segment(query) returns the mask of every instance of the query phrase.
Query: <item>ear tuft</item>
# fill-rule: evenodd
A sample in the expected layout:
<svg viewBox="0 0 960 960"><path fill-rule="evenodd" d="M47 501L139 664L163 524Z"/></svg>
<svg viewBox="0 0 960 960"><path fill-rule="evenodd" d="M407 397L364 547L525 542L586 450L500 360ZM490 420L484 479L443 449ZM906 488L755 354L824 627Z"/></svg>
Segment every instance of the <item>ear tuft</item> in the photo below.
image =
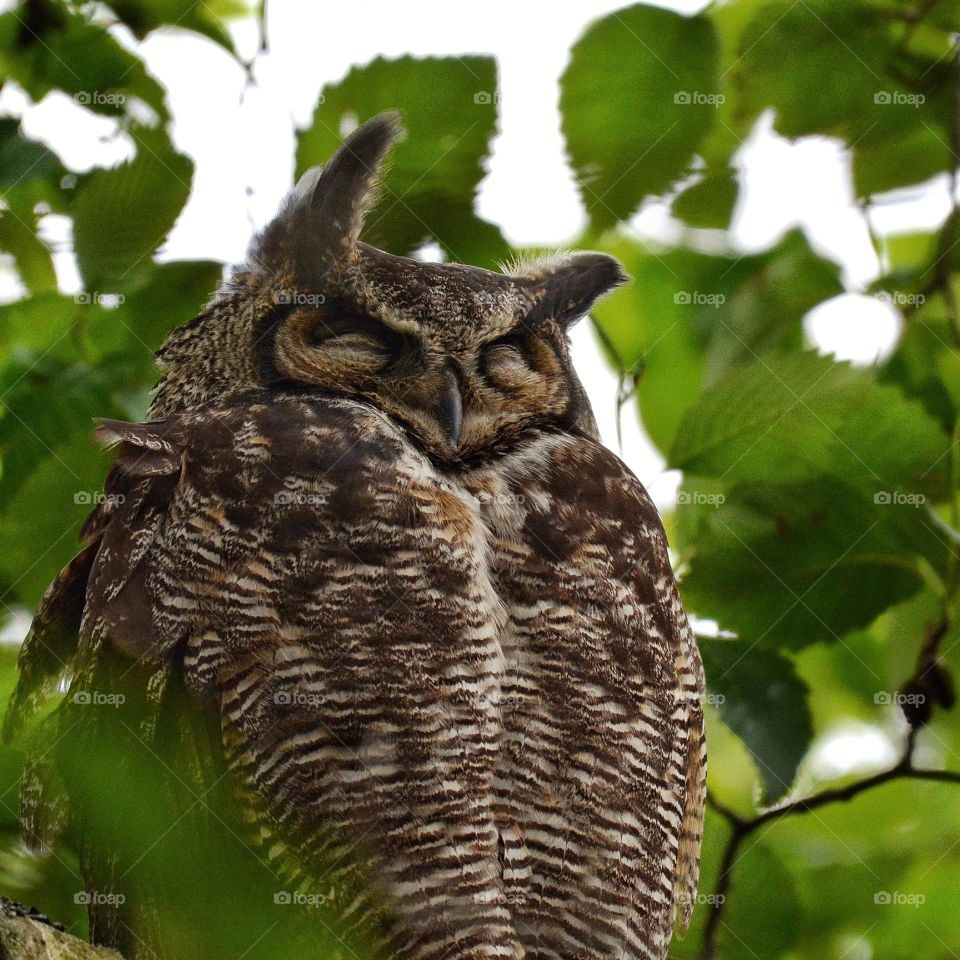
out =
<svg viewBox="0 0 960 960"><path fill-rule="evenodd" d="M299 281L309 284L324 270L353 253L365 216L374 203L384 157L392 145L402 136L403 130L399 114L392 111L377 116L353 131L323 167L316 166L307 170L287 196L278 215L254 242L249 259L262 266L292 266Z"/></svg>
<svg viewBox="0 0 960 960"><path fill-rule="evenodd" d="M532 286L536 302L527 317L527 322L534 323L551 317L566 328L590 311L598 299L630 280L621 265L615 258L601 253L587 252L562 254L541 260L514 264L508 271L510 275L527 282Z"/></svg>

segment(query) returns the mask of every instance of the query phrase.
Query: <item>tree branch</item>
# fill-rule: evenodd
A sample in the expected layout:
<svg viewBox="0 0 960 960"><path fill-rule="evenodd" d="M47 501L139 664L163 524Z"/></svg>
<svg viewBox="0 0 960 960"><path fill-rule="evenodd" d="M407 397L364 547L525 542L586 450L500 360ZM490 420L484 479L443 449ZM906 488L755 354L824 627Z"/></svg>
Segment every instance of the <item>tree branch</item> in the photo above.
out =
<svg viewBox="0 0 960 960"><path fill-rule="evenodd" d="M26 916L11 916L0 910L0 957L11 958L18 960L123 960L120 954L112 950L92 945L42 921Z"/></svg>
<svg viewBox="0 0 960 960"><path fill-rule="evenodd" d="M893 781L911 779L952 783L960 786L960 772L917 768L912 765L917 729L911 728L901 760L891 768L840 788L831 789L766 810L752 818L744 818L708 793L707 804L727 820L733 830L726 844L704 936L704 960L713 960L717 955L717 940L720 922L732 883L732 871L741 845L748 836L769 823L798 814L807 813L829 804L848 801L865 792Z"/></svg>

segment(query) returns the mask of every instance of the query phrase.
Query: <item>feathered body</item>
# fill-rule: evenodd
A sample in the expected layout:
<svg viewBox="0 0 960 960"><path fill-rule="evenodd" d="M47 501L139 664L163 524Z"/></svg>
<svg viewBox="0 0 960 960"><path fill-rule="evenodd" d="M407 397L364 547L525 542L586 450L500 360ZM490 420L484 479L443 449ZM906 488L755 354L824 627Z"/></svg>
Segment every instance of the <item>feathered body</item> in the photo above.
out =
<svg viewBox="0 0 960 960"><path fill-rule="evenodd" d="M105 663L143 680L137 736L150 740L172 681L213 718L212 748L190 754L198 770L220 762L248 842L280 877L306 891L327 885L346 926L368 931L388 956L416 958L663 958L677 911L687 917L696 887L705 772L700 659L671 575L663 528L641 483L600 442L566 349L565 327L621 278L615 263L600 255L572 255L519 266L504 274L392 257L356 241L378 162L393 135L394 121L381 118L358 130L323 171L308 173L242 269L201 317L173 333L158 357L167 370L147 424L102 424L100 438L119 447L106 498L87 525L85 550L50 589L26 645L14 717L27 713L75 659L73 689L88 689ZM94 934L143 956L147 923L95 915ZM118 866L88 845L89 869L116 876ZM62 726L80 711L68 696Z"/></svg>

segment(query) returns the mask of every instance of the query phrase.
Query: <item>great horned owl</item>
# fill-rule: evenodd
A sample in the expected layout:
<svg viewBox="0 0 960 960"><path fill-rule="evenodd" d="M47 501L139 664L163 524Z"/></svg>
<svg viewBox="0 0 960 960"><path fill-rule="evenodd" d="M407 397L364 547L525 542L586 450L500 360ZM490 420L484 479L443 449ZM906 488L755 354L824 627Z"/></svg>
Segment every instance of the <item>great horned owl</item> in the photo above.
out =
<svg viewBox="0 0 960 960"><path fill-rule="evenodd" d="M278 874L308 890L319 882L336 890L349 924L368 931L386 956L410 958L663 958L678 914L687 919L696 888L705 781L701 661L672 577L662 525L643 486L602 444L568 351L567 328L624 279L616 260L602 254L574 253L516 264L500 273L457 264L416 262L358 241L383 157L400 130L395 116L385 114L356 129L325 167L308 170L205 312L171 334L157 356L164 371L147 423L103 422L98 437L120 448L103 499L86 524L83 550L49 589L24 648L12 722L25 715L68 674L74 691L112 689L122 678L142 688L123 725L168 767L157 731L174 689L181 690L176 737L193 707L212 715L211 747L190 754L201 777L220 761L247 834ZM138 893L137 904L93 906L91 935L138 958L163 955L156 926L144 919L152 894ZM76 769L54 777L36 765L26 779L28 832L43 833L42 811L58 820L79 791ZM85 819L71 816L89 882L114 883L134 868L84 834ZM59 736L104 737L109 720L69 692L57 714Z"/></svg>

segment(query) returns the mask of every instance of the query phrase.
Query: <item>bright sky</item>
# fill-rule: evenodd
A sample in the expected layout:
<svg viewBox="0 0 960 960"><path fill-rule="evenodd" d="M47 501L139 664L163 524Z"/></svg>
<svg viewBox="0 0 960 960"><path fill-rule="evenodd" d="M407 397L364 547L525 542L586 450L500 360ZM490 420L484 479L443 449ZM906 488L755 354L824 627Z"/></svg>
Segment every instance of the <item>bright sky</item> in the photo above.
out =
<svg viewBox="0 0 960 960"><path fill-rule="evenodd" d="M500 225L511 242L563 245L580 231L584 217L564 155L557 107L559 79L570 47L590 21L626 5L612 0L578 0L577 4L487 1L480 16L443 0L357 0L336 6L283 0L269 0L269 53L256 63L257 88L247 87L243 70L213 42L174 29L153 34L140 48L149 68L169 90L176 143L197 161L193 193L163 252L164 259L202 258L241 259L252 230L268 221L292 181L295 128L307 125L320 87L377 56L489 53L498 59L501 85L501 128L479 196L479 213ZM849 294L822 306L808 318L807 330L821 349L858 362L869 362L892 344L899 326L893 308L857 294L878 272L864 219L853 199L848 164L838 142L817 139L791 144L773 134L769 117L762 119L737 157L746 182L734 220L733 239L742 251L762 250L793 225L802 224L815 248L841 262ZM49 143L74 170L115 162L129 154L129 145L115 135L115 122L86 112L67 97L53 95L24 114L26 132ZM948 182L944 177L878 208L873 227L883 234L937 226L949 211ZM615 379L602 360L587 322L574 332L575 361L593 402L605 441L616 450ZM672 503L677 481L645 439L632 407L623 411L623 455L662 506ZM651 204L636 216L630 228L639 235L668 241L679 233L664 204ZM70 256L61 254L56 259L62 286L70 293L80 287ZM235 30L242 54L252 54L258 41L252 22ZM14 93L0 97L0 112L22 113L25 101ZM48 217L47 237L62 246L66 225ZM690 14L706 5L694 0L660 4Z"/></svg>

